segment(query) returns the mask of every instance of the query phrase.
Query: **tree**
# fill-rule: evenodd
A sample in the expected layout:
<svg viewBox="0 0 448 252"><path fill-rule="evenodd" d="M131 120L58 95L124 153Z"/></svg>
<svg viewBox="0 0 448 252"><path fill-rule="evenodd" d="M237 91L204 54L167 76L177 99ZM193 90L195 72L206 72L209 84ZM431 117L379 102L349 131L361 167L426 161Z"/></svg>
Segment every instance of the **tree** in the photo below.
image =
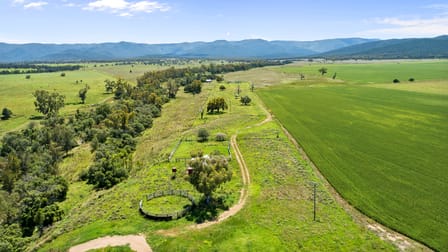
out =
<svg viewBox="0 0 448 252"><path fill-rule="evenodd" d="M207 141L209 136L209 132L204 128L200 128L198 131L197 135L198 139L198 142L203 142Z"/></svg>
<svg viewBox="0 0 448 252"><path fill-rule="evenodd" d="M115 86L115 81L111 81L108 79L107 79L103 82L105 82L105 88L107 93L112 93Z"/></svg>
<svg viewBox="0 0 448 252"><path fill-rule="evenodd" d="M179 87L175 80L173 79L169 79L167 83L168 95L169 98L175 98L178 91Z"/></svg>
<svg viewBox="0 0 448 252"><path fill-rule="evenodd" d="M4 109L3 107L2 114L2 120L8 120L11 116L13 114L11 110L5 107Z"/></svg>
<svg viewBox="0 0 448 252"><path fill-rule="evenodd" d="M34 103L36 108L36 111L40 112L46 116L49 117L56 115L57 115L60 108L64 107L65 96L59 94L55 92L53 93L49 93L48 91L42 90L36 90L33 94L33 96L37 99Z"/></svg>
<svg viewBox="0 0 448 252"><path fill-rule="evenodd" d="M328 69L324 67L321 68L317 70L319 71L317 72L321 73L322 76L327 73Z"/></svg>
<svg viewBox="0 0 448 252"><path fill-rule="evenodd" d="M395 79L394 78L393 83L398 84L396 83L400 83L399 79Z"/></svg>
<svg viewBox="0 0 448 252"><path fill-rule="evenodd" d="M247 105L251 102L251 98L247 96L243 96L240 98L240 102L245 105Z"/></svg>
<svg viewBox="0 0 448 252"><path fill-rule="evenodd" d="M210 113L214 113L215 110L219 113L220 110L224 110L228 108L228 106L224 98L220 97L217 97L210 100L207 105L207 112Z"/></svg>
<svg viewBox="0 0 448 252"><path fill-rule="evenodd" d="M203 193L208 202L211 197L214 191L222 184L231 180L232 176L232 172L229 168L228 161L224 156L220 155L212 155L210 156L202 156L193 158L188 164L192 168L192 172L186 176L186 180L190 182L199 192Z"/></svg>
<svg viewBox="0 0 448 252"><path fill-rule="evenodd" d="M78 95L81 100L82 104L85 104L86 95L89 88L90 87L86 84L84 88L80 89Z"/></svg>
<svg viewBox="0 0 448 252"><path fill-rule="evenodd" d="M227 88L223 85L219 85L221 86L219 87L220 91L223 91Z"/></svg>

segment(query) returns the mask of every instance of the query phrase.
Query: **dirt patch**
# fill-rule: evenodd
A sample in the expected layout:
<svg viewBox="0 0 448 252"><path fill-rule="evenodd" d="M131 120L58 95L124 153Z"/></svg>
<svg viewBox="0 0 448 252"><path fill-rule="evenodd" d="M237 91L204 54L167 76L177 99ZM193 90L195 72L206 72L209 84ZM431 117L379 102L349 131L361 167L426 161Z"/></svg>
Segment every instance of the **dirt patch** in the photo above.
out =
<svg viewBox="0 0 448 252"><path fill-rule="evenodd" d="M145 237L142 235L128 235L124 236L108 236L92 240L88 242L74 246L69 249L69 252L82 252L94 249L104 248L110 246L118 246L129 245L131 249L137 252L152 252L151 247L147 243Z"/></svg>

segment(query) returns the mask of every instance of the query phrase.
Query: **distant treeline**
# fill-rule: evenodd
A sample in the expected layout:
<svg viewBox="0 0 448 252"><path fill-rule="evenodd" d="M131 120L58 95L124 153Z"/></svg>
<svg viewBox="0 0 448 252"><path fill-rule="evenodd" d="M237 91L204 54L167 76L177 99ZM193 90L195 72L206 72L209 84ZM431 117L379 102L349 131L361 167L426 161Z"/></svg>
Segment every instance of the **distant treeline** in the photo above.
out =
<svg viewBox="0 0 448 252"><path fill-rule="evenodd" d="M79 65L53 65L23 64L19 64L10 63L6 64L0 64L0 74L4 75L5 74L20 74L43 73L54 72L65 71L71 71L78 70L82 67Z"/></svg>

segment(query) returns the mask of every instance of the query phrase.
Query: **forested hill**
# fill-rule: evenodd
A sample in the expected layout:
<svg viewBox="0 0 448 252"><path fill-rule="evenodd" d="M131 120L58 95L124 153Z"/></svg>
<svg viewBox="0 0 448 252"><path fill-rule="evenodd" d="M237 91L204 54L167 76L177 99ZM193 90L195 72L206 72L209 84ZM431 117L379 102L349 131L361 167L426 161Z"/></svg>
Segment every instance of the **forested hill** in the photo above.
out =
<svg viewBox="0 0 448 252"><path fill-rule="evenodd" d="M396 39L375 41L351 46L338 49L317 55L317 57L321 57L339 59L357 58L362 59L383 59L406 58L448 58L448 35L432 38Z"/></svg>
<svg viewBox="0 0 448 252"><path fill-rule="evenodd" d="M243 59L258 58L281 58L304 57L349 46L374 41L369 39L355 38L344 38L340 39L334 39L311 41L269 41L258 39L235 41L220 40L212 42L199 42L168 44L143 44L126 42L91 44L13 44L0 43L0 62L59 61L102 60L132 59L156 57L180 57L203 58Z"/></svg>

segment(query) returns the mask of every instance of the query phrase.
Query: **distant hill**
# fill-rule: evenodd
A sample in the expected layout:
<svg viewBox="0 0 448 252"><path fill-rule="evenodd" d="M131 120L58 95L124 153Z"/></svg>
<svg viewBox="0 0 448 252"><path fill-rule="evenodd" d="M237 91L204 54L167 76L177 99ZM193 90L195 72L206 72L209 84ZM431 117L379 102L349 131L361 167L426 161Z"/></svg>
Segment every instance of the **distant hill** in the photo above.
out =
<svg viewBox="0 0 448 252"><path fill-rule="evenodd" d="M340 39L334 39L311 41L269 41L258 39L235 41L220 40L212 42L200 42L165 44L146 44L125 42L111 43L87 44L12 44L0 43L0 62L19 62L42 61L71 61L94 60L110 60L144 58L155 57L181 57L204 58L244 59L251 58L289 58L304 57L349 46L370 42L375 40L358 38L344 38Z"/></svg>
<svg viewBox="0 0 448 252"><path fill-rule="evenodd" d="M406 58L448 58L448 35L431 38L396 39L375 41L341 48L316 55L316 57L322 57L340 59L354 58L365 59L383 59Z"/></svg>

